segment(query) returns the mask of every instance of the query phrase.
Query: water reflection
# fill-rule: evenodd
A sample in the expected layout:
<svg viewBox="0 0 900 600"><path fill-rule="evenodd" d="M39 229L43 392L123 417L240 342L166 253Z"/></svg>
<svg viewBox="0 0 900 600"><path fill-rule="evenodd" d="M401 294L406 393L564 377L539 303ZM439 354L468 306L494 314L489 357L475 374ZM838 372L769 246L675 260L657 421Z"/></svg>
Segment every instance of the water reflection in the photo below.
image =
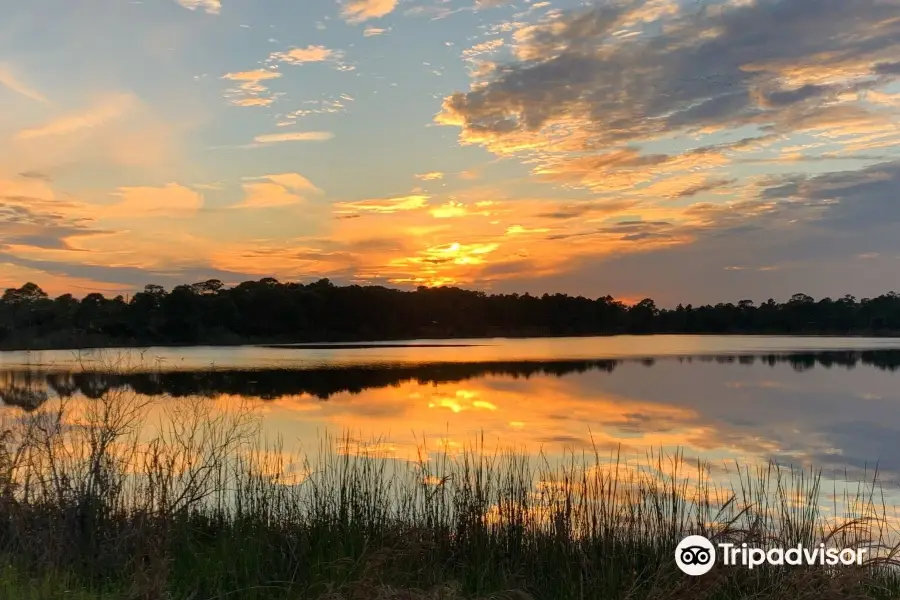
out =
<svg viewBox="0 0 900 600"><path fill-rule="evenodd" d="M537 361L355 365L334 368L127 372L18 369L0 371L0 396L9 411L32 410L59 397L86 401L116 390L157 398L161 405L173 397L206 396L224 404L251 397L269 435L282 437L289 447L314 445L324 431L351 431L360 439L383 438L379 451L386 456L413 457L419 444L454 452L474 436L482 434L488 445L522 448L531 453L597 449L640 454L651 448L683 448L686 454L724 463L733 460L756 462L770 459L797 464L812 464L857 478L877 463L885 480L900 480L900 389L895 372L900 368L900 350L750 354L648 359Z"/></svg>
<svg viewBox="0 0 900 600"><path fill-rule="evenodd" d="M804 371L819 366L826 368L839 367L851 369L860 364L882 370L895 371L900 369L900 350L876 350L872 351L835 351L777 354L760 354L606 360L578 360L452 363L378 364L297 369L208 370L204 371L169 370L118 372L114 370L93 370L88 366L79 371L18 368L0 371L0 399L4 404L32 410L53 396L68 397L78 394L88 398L98 398L112 390L126 389L142 395L179 397L194 396L214 397L225 394L268 400L297 395L309 395L325 401L338 394L358 394L374 388L395 387L405 383L440 385L491 376L526 380L536 376L565 376L596 371L610 373L623 364L639 364L652 368L659 360L666 361L750 365L759 364L773 366L786 363L795 371Z"/></svg>

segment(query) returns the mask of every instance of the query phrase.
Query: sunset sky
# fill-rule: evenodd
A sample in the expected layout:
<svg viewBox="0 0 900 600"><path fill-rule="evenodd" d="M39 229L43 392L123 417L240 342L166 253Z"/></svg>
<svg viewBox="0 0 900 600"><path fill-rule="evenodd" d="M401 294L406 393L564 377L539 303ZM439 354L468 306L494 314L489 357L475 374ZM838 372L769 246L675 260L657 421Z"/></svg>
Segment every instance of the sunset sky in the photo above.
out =
<svg viewBox="0 0 900 600"><path fill-rule="evenodd" d="M785 299L794 293L867 296L900 287L900 0L673 0L577 2L570 0L36 0L3 5L0 40L0 288L35 281L51 294L130 293L150 282L168 287L216 277L230 284L263 277L411 287L446 284L492 291L653 297L660 303Z"/></svg>

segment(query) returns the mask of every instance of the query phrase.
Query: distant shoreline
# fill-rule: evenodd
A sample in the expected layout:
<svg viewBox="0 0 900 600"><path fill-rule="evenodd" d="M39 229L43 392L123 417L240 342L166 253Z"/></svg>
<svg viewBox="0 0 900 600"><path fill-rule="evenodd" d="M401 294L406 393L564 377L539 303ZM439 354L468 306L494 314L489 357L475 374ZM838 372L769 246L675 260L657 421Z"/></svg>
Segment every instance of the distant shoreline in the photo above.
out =
<svg viewBox="0 0 900 600"><path fill-rule="evenodd" d="M370 339L366 340L346 339L330 341L326 340L294 342L245 339L211 340L205 343L176 343L154 340L112 339L102 336L86 336L79 339L32 339L25 343L0 343L0 352L75 351L85 351L111 349L131 350L149 348L193 348L208 347L215 348L256 347L276 349L356 349L399 348L484 347L490 343L451 343L455 340L503 340L576 338L649 337L692 336L699 337L771 337L794 338L864 338L883 339L900 338L900 332L862 332L845 333L801 332L729 332L725 333L693 332L602 333L538 334L530 333L483 336L451 336L398 339Z"/></svg>
<svg viewBox="0 0 900 600"><path fill-rule="evenodd" d="M419 287L414 291L375 286L335 285L327 279L305 284L265 278L228 287L219 279L177 286L170 291L152 283L130 298L89 294L80 300L68 293L53 299L34 282L6 290L0 299L0 350L67 350L104 348L273 346L284 348L313 348L330 344L398 343L432 340L438 345L455 340L544 338L633 335L756 335L761 336L900 337L900 294L893 292L859 300L852 296L816 299L799 293L780 303L771 298L759 304L749 299L713 305L678 305L673 309L659 307L648 297L631 306L608 295L594 298L561 294L495 294L452 287Z"/></svg>
<svg viewBox="0 0 900 600"><path fill-rule="evenodd" d="M363 349L386 348L439 348L456 347L463 348L484 346L486 344L451 344L429 343L425 344L411 343L380 343L372 342L350 343L309 343L265 344L257 345L265 348L286 349Z"/></svg>

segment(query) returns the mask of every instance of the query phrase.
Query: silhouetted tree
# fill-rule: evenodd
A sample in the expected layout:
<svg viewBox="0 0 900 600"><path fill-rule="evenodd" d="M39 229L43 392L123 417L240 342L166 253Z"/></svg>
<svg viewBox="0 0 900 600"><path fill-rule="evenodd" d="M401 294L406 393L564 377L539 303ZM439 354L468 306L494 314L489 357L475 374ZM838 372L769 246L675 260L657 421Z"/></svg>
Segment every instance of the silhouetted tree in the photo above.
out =
<svg viewBox="0 0 900 600"><path fill-rule="evenodd" d="M160 285L148 284L127 302L121 295L111 299L94 292L78 300L68 293L52 300L34 282L6 290L0 299L0 345L6 348L39 347L77 347L87 345L215 344L332 341L456 337L641 334L656 333L816 333L885 335L900 333L900 295L894 292L860 300L851 295L817 300L800 292L781 304L770 298L758 305L751 300L700 306L680 304L673 309L660 308L648 297L630 307L608 295L595 298L562 294L493 294L454 287L420 287L413 292L377 286L338 286L326 278L307 284L264 278L229 287L215 279L175 287L170 293Z"/></svg>

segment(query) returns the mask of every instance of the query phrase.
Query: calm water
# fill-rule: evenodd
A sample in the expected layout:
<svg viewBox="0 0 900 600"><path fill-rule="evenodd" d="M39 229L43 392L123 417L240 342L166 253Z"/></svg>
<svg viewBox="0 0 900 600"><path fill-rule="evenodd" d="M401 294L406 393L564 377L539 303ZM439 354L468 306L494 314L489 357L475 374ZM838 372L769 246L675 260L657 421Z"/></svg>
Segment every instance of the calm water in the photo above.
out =
<svg viewBox="0 0 900 600"><path fill-rule="evenodd" d="M128 350L125 359L120 350L13 352L0 352L0 369L34 368L57 369L80 369L86 365L95 366L126 362L130 368L180 370L283 368L331 367L348 365L438 362L525 361L730 354L791 351L900 348L900 339L884 338L795 337L785 336L704 336L673 335L669 336L632 336L512 339L504 338L448 341L418 340L407 342L408 347L391 347L395 342L386 342L347 349L347 344L336 345L335 349L322 348L312 349L280 348L257 346L225 347L158 348Z"/></svg>
<svg viewBox="0 0 900 600"><path fill-rule="evenodd" d="M224 403L248 397L260 414L267 434L281 437L287 450L314 448L324 432L350 432L359 439L381 439L381 450L388 456L413 457L417 443L454 450L483 433L486 446L514 447L532 453L595 448L638 456L651 449L680 447L687 456L700 456L718 463L776 460L799 465L815 464L836 479L860 477L877 463L883 482L900 481L900 340L778 337L625 336L600 338L453 341L456 347L406 347L303 349L249 347L150 349L129 351L0 353L0 392L7 414L30 409L64 395L86 402L112 388L152 396L162 405L176 397L203 395Z"/></svg>

